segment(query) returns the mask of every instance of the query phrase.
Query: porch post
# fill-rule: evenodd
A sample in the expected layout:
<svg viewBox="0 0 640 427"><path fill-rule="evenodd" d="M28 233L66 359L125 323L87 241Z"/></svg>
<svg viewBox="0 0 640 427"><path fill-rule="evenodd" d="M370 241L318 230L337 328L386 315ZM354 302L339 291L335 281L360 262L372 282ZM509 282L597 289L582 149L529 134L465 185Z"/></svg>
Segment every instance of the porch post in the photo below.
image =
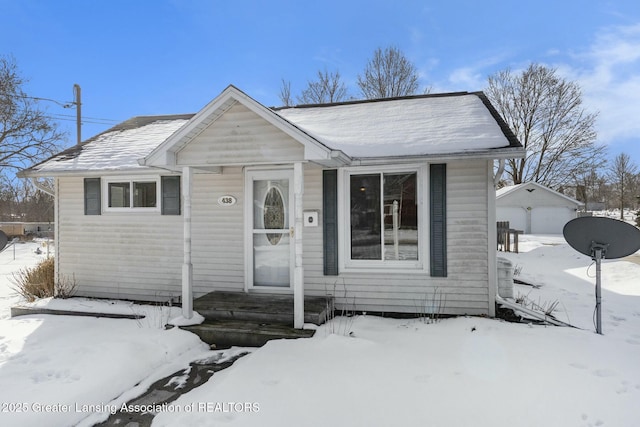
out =
<svg viewBox="0 0 640 427"><path fill-rule="evenodd" d="M496 311L497 279L497 252L496 248L497 236L496 207L496 189L495 178L493 174L493 159L487 162L488 176L487 181L487 210L488 234L488 317L495 317Z"/></svg>
<svg viewBox="0 0 640 427"><path fill-rule="evenodd" d="M191 256L191 209L192 179L192 169L189 167L183 167L182 174L182 191L184 207L183 212L183 256L182 279L182 313L184 318L191 319L193 315L193 268Z"/></svg>
<svg viewBox="0 0 640 427"><path fill-rule="evenodd" d="M303 177L303 164L297 161L294 165L294 175L293 179L294 193L294 212L295 222L293 230L295 259L294 270L293 288L294 292L294 328L302 329L304 324L304 281L303 260L302 256L303 252L303 190L304 186Z"/></svg>

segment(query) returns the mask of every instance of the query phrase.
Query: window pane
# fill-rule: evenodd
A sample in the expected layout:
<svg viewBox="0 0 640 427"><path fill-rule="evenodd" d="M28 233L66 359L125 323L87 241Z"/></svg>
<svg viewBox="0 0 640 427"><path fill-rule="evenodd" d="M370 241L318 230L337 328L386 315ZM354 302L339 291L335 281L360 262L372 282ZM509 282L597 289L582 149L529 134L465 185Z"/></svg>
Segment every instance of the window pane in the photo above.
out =
<svg viewBox="0 0 640 427"><path fill-rule="evenodd" d="M418 235L416 181L417 173L390 174L384 174L384 260L418 260Z"/></svg>
<svg viewBox="0 0 640 427"><path fill-rule="evenodd" d="M133 185L134 192L133 203L133 207L156 207L156 200L157 196L156 189L156 182L134 182Z"/></svg>
<svg viewBox="0 0 640 427"><path fill-rule="evenodd" d="M129 182L121 182L117 183L108 183L109 195L109 207L115 207L113 208L124 207L130 207L130 186Z"/></svg>
<svg viewBox="0 0 640 427"><path fill-rule="evenodd" d="M285 211L283 198L279 190L275 187L271 187L265 196L263 218L265 229L284 229ZM277 245L280 241L281 237L281 233L277 233L273 234L267 234L267 238L272 245Z"/></svg>
<svg viewBox="0 0 640 427"><path fill-rule="evenodd" d="M381 234L380 179L381 181L381 174L372 174L370 175L352 175L350 178L350 214L351 236L351 259L358 260L382 260Z"/></svg>

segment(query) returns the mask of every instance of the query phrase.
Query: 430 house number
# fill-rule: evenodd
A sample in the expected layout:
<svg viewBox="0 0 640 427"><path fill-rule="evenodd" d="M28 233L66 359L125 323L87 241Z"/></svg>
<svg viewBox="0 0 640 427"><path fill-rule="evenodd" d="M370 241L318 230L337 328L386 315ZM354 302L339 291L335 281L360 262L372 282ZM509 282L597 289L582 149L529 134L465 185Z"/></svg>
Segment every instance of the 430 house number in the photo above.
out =
<svg viewBox="0 0 640 427"><path fill-rule="evenodd" d="M218 198L218 204L222 206L231 206L235 205L237 200L234 196L230 195L225 195Z"/></svg>

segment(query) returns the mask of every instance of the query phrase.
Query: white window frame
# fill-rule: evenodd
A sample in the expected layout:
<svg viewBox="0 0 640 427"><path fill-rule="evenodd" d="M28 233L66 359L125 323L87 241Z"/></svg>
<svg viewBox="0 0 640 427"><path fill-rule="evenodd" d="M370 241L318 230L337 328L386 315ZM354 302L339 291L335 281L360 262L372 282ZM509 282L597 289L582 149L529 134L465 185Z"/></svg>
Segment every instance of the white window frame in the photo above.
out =
<svg viewBox="0 0 640 427"><path fill-rule="evenodd" d="M339 259L340 270L346 272L365 272L369 271L398 273L400 269L404 273L424 273L428 270L429 248L426 241L428 221L428 213L423 201L428 200L424 193L428 187L428 167L424 165L403 165L399 166L354 167L341 169L338 174L338 207ZM412 173L416 173L416 201L418 209L418 260L351 260L351 250L350 179L351 175L374 174Z"/></svg>
<svg viewBox="0 0 640 427"><path fill-rule="evenodd" d="M102 193L102 203L104 212L120 212L157 213L161 212L161 179L159 175L154 175L152 176L148 176L132 177L128 176L124 177L119 177L115 176L102 179L103 184ZM150 183L152 182L156 184L156 207L133 207L133 196L134 198L133 185L134 183ZM123 183L128 181L130 190L130 207L109 207L109 184L118 183Z"/></svg>

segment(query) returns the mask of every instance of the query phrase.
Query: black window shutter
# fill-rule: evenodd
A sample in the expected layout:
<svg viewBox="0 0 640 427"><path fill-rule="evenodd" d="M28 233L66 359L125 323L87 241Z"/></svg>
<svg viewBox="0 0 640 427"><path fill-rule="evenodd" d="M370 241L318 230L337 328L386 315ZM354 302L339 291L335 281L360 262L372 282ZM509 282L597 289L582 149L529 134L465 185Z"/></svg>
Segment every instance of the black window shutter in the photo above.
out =
<svg viewBox="0 0 640 427"><path fill-rule="evenodd" d="M161 176L161 190L162 194L161 207L161 215L181 215L180 185L180 176Z"/></svg>
<svg viewBox="0 0 640 427"><path fill-rule="evenodd" d="M338 225L337 192L337 170L323 170L323 246L324 268L324 275L330 276L333 275L338 275Z"/></svg>
<svg viewBox="0 0 640 427"><path fill-rule="evenodd" d="M446 221L446 164L430 164L430 268L431 276L436 277L447 277L447 250Z"/></svg>
<svg viewBox="0 0 640 427"><path fill-rule="evenodd" d="M101 215L101 183L100 178L84 178L84 215Z"/></svg>

